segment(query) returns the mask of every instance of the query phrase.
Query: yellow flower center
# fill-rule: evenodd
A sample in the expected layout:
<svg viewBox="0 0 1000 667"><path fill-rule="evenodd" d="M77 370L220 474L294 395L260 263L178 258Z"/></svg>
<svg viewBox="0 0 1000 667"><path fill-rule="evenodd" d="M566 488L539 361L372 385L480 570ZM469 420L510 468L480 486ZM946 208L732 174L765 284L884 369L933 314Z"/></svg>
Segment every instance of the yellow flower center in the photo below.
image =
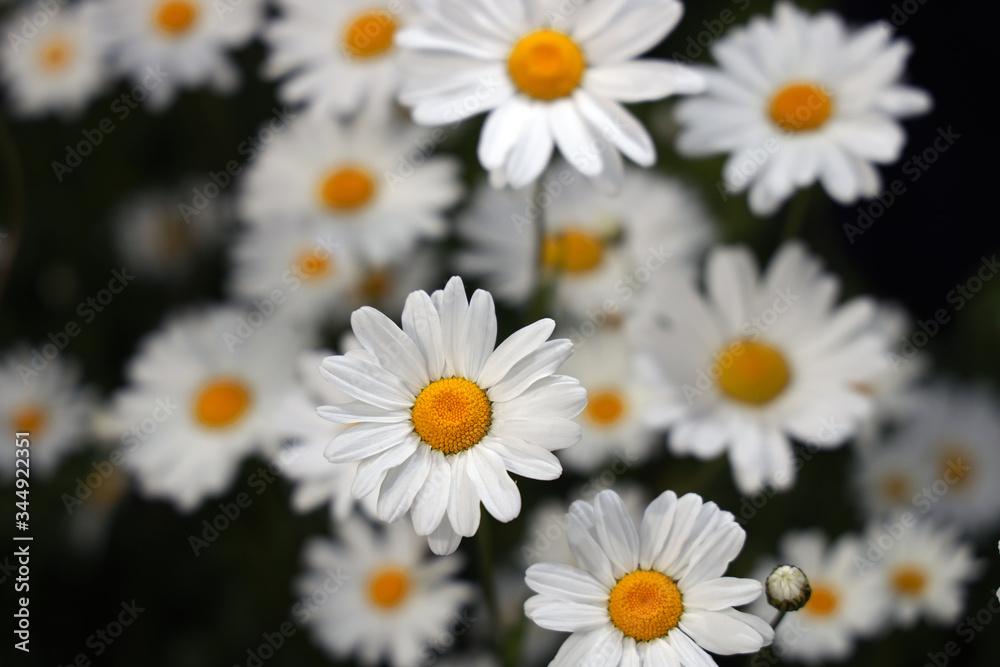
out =
<svg viewBox="0 0 1000 667"><path fill-rule="evenodd" d="M796 82L784 86L772 97L769 107L769 113L773 122L781 129L790 132L812 131L822 127L833 113L833 100L820 86L806 82Z"/></svg>
<svg viewBox="0 0 1000 667"><path fill-rule="evenodd" d="M589 272L597 267L602 263L604 251L604 245L601 238L590 232L578 229L568 229L561 232L547 235L543 249L543 263L546 268L563 273L578 274Z"/></svg>
<svg viewBox="0 0 1000 667"><path fill-rule="evenodd" d="M363 12L359 14L347 24L342 37L342 46L348 56L360 59L365 59L379 56L390 50L393 44L393 39L398 26L390 11L377 9Z"/></svg>
<svg viewBox="0 0 1000 667"><path fill-rule="evenodd" d="M369 599L377 606L388 609L397 606L405 599L411 584L409 575L405 570L392 566L382 568L376 571L369 577L368 586Z"/></svg>
<svg viewBox="0 0 1000 667"><path fill-rule="evenodd" d="M896 569L892 574L891 578L892 584L897 593L907 596L917 596L924 590L927 580L925 573L921 568L914 566L903 566Z"/></svg>
<svg viewBox="0 0 1000 667"><path fill-rule="evenodd" d="M160 220L159 233L159 244L166 257L177 261L186 259L192 250L195 240L193 232L189 224L178 214L164 215Z"/></svg>
<svg viewBox="0 0 1000 667"><path fill-rule="evenodd" d="M360 291L363 298L367 303L377 302L386 297L392 285L392 274L386 269L372 269L367 272L363 278L360 285Z"/></svg>
<svg viewBox="0 0 1000 667"><path fill-rule="evenodd" d="M837 609L839 602L838 596L834 589L828 586L822 585L813 585L811 595L803 610L812 615L821 617L830 615Z"/></svg>
<svg viewBox="0 0 1000 667"><path fill-rule="evenodd" d="M625 412L626 408L625 400L621 393L613 389L594 392L590 395L585 411L586 416L593 422L600 426L610 426L619 421Z"/></svg>
<svg viewBox="0 0 1000 667"><path fill-rule="evenodd" d="M684 608L681 594L675 582L664 574L654 571L637 570L619 580L609 597L609 611L612 622L626 635L638 641L649 641L663 636L679 624Z"/></svg>
<svg viewBox="0 0 1000 667"><path fill-rule="evenodd" d="M308 249L299 254L295 265L300 276L306 281L311 281L325 277L333 273L334 265L329 253L323 251L312 249Z"/></svg>
<svg viewBox="0 0 1000 667"><path fill-rule="evenodd" d="M458 377L436 380L423 389L413 405L412 420L416 432L426 444L446 454L456 454L478 444L487 433L491 425L492 411L490 402L484 391L471 381Z"/></svg>
<svg viewBox="0 0 1000 667"><path fill-rule="evenodd" d="M566 34L551 29L542 29L527 35L519 40L513 48L508 58L508 71L514 83L521 91L534 98L545 100L552 100L569 95L577 88L582 78L586 65L583 53L577 44Z"/></svg>
<svg viewBox="0 0 1000 667"><path fill-rule="evenodd" d="M346 165L332 169L325 175L320 184L319 191L320 200L327 208L338 211L354 211L364 206L370 202L374 194L376 185L370 173L362 167L353 165Z"/></svg>
<svg viewBox="0 0 1000 667"><path fill-rule="evenodd" d="M12 430L16 433L27 433L36 436L44 429L47 419L46 413L41 406L34 404L28 404L17 409L13 414L11 418Z"/></svg>
<svg viewBox="0 0 1000 667"><path fill-rule="evenodd" d="M71 42L61 37L54 37L47 42L40 50L39 55L39 59L42 69L51 73L64 68L70 61L74 50Z"/></svg>
<svg viewBox="0 0 1000 667"><path fill-rule="evenodd" d="M247 411L253 398L248 387L241 380L230 378L219 378L206 383L198 394L193 405L194 417L199 424L205 427L213 429L220 429L230 427L239 420Z"/></svg>
<svg viewBox="0 0 1000 667"><path fill-rule="evenodd" d="M195 3L185 0L169 0L160 4L156 10L155 19L156 26L163 32L176 36L188 31L197 20L199 11Z"/></svg>
<svg viewBox="0 0 1000 667"><path fill-rule="evenodd" d="M741 340L731 344L717 357L727 363L720 363L718 381L719 389L727 396L737 401L754 405L764 405L776 398L788 385L790 378L790 369L784 357L778 350L765 344Z"/></svg>
<svg viewBox="0 0 1000 667"><path fill-rule="evenodd" d="M890 473L883 478L882 483L883 494L887 500L894 504L902 504L909 498L911 485L908 477L901 473Z"/></svg>
<svg viewBox="0 0 1000 667"><path fill-rule="evenodd" d="M967 455L968 448L962 442L946 442L941 446L945 453L941 460L942 475L949 485L959 488L966 486L973 476L972 459Z"/></svg>

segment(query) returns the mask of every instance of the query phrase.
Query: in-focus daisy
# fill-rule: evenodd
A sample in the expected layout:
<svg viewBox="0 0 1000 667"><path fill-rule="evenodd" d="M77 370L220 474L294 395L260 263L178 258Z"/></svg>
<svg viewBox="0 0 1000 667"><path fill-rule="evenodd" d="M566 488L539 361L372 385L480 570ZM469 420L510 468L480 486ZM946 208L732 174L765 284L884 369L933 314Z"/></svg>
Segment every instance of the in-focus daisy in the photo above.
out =
<svg viewBox="0 0 1000 667"><path fill-rule="evenodd" d="M366 105L370 113L389 112L398 89L401 76L394 46L394 36L398 30L416 20L410 0L279 0L280 16L265 30L265 37L271 53L262 73L269 78L284 77L278 89L279 99L290 104L304 104L307 110L323 116L353 114Z"/></svg>
<svg viewBox="0 0 1000 667"><path fill-rule="evenodd" d="M241 461L252 453L270 454L277 450L278 440L275 427L275 412L292 385L295 354L306 344L293 329L285 327L279 319L257 321L240 308L227 306L195 311L171 318L161 329L148 336L127 367L128 385L115 396L113 417L126 453L125 464L135 475L140 491L148 497L169 500L183 511L193 510L207 497L220 494L230 485Z"/></svg>
<svg viewBox="0 0 1000 667"><path fill-rule="evenodd" d="M722 576L743 545L746 536L731 514L691 493L679 498L667 490L647 507L638 531L621 498L611 490L598 493L593 504L578 500L571 506L566 533L578 567L553 563L533 564L526 572L527 585L539 594L525 602L525 614L541 627L572 633L550 665L567 666L583 664L589 657L602 665L648 665L654 667L710 665L715 663L706 651L722 655L757 652L774 638L772 628L758 617L732 609L757 599L763 589L759 581Z"/></svg>
<svg viewBox="0 0 1000 667"><path fill-rule="evenodd" d="M648 367L658 383L675 390L671 399L654 408L649 417L654 423L671 427L669 445L672 452L711 459L728 450L736 484L745 495L769 485L784 490L793 484L796 471L791 438L822 448L834 448L852 437L871 410L871 397L854 388L878 376L885 363L886 342L872 325L875 304L862 296L838 307L835 303L840 283L798 242L788 242L778 250L765 273L759 276L755 261L747 248L717 248L709 254L705 274L706 295L701 295L692 286L678 285L671 293L650 302L650 321L637 328L642 353L648 354Z"/></svg>
<svg viewBox="0 0 1000 667"><path fill-rule="evenodd" d="M308 570L295 583L296 592L301 596L302 612L309 612L307 622L316 641L336 659L352 656L365 665L379 665L384 659L392 666L411 666L427 644L447 631L456 621L462 608L474 600L474 587L453 577L465 564L460 554L428 560L424 540L415 535L408 521L400 521L377 532L364 520L352 518L337 526L340 541L334 542L314 538L305 544L304 560Z"/></svg>
<svg viewBox="0 0 1000 667"><path fill-rule="evenodd" d="M899 83L912 47L906 40L892 38L880 23L849 32L842 18L829 11L810 16L787 2L777 3L773 18L754 17L745 28L734 28L713 44L710 51L721 67L699 69L707 81L706 95L679 103L676 114L683 127L677 138L677 150L692 156L730 153L722 174L727 190L734 193L749 189L749 206L756 215L771 215L795 190L819 181L831 198L844 205L880 192L881 178L873 165L896 162L906 141L899 119L924 113L931 107L931 98L925 91Z"/></svg>
<svg viewBox="0 0 1000 667"><path fill-rule="evenodd" d="M359 254L359 259L382 266L410 251L421 238L439 238L446 232L444 213L462 194L457 162L450 157L426 155L426 131L394 121L363 113L350 123L317 117L301 117L271 143L250 169L243 185L240 205L243 217L254 226L277 226L284 228L293 223L306 224L323 231L346 252Z"/></svg>
<svg viewBox="0 0 1000 667"><path fill-rule="evenodd" d="M325 455L336 463L361 461L352 491L358 498L379 489L378 516L391 523L410 511L417 534L426 535L434 553L453 553L462 538L476 534L480 520L480 501L494 518L507 523L520 513L521 497L508 472L536 479L556 479L563 470L552 452L578 443L581 428L571 420L584 408L587 395L576 379L554 373L572 352L572 344L566 339L547 341L555 322L543 319L518 331L494 350L497 321L491 294L478 289L469 302L461 279L456 277L432 295L419 291L409 295L402 316L402 330L379 311L366 306L352 314L353 330L364 349L325 359L321 368L325 377L355 401L320 408L320 414L330 420L354 425L331 441Z"/></svg>
<svg viewBox="0 0 1000 667"><path fill-rule="evenodd" d="M95 397L90 390L82 386L80 369L73 363L60 356L50 357L50 350L58 351L54 344L47 342L31 351L25 345L14 349L0 359L0 426L7 435L0 462L6 480L14 480L15 459L15 433L29 433L30 475L44 480L51 477L61 460L76 448L86 443L91 431L91 422L96 406Z"/></svg>
<svg viewBox="0 0 1000 667"><path fill-rule="evenodd" d="M659 43L679 22L684 6L676 0L596 0L583 4L556 5L545 0L515 0L501 5L492 0L414 0L428 18L428 24L403 30L397 35L407 76L399 100L412 108L415 122L425 125L450 125L481 113L488 113L479 142L479 160L498 180L519 188L529 185L546 169L554 147L580 172L617 188L623 178L620 152L646 168L656 162L655 147L647 131L621 104L655 100L674 94L697 93L705 87L701 77L680 64L636 58Z"/></svg>
<svg viewBox="0 0 1000 667"><path fill-rule="evenodd" d="M852 654L857 639L872 636L885 626L889 600L875 576L865 577L858 569L857 560L864 557L864 546L856 536L844 535L831 543L820 530L791 531L782 537L777 558L766 557L754 571L753 578L763 580L778 563L790 563L801 569L808 578L812 591L808 602L799 610L784 617L776 630L773 650L784 659L814 663L825 660L844 660ZM777 613L762 597L751 608L753 612L768 620L773 619Z"/></svg>
<svg viewBox="0 0 1000 667"><path fill-rule="evenodd" d="M68 115L81 111L103 86L106 80L101 42L95 38L93 2L82 2L71 6L56 5L57 11L51 15L39 11L39 5L25 6L25 10L14 14L4 31L6 46L0 54L0 75L6 85L9 101L15 113L25 116L36 116L51 112ZM32 19L36 16L48 17L42 28ZM30 26L36 32L27 37L26 26Z"/></svg>
<svg viewBox="0 0 1000 667"><path fill-rule="evenodd" d="M240 82L240 71L230 60L227 51L242 46L251 39L259 27L263 17L263 0L242 0L238 2L221 2L210 0L96 0L101 11L101 31L115 68L127 76L144 94L151 109L161 110L170 104L180 89L207 86L220 93L232 92Z"/></svg>

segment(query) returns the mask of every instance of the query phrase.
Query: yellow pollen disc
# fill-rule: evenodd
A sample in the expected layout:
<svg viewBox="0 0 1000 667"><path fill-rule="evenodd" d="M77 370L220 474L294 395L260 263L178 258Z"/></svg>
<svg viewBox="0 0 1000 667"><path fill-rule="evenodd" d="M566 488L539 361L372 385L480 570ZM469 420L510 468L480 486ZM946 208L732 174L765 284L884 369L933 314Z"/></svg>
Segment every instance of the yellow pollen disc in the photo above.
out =
<svg viewBox="0 0 1000 667"><path fill-rule="evenodd" d="M351 211L361 208L371 200L375 191L375 183L370 173L362 167L350 165L333 168L323 178L319 187L319 195L322 202L328 208L339 211Z"/></svg>
<svg viewBox="0 0 1000 667"><path fill-rule="evenodd" d="M679 623L684 607L681 594L675 582L661 572L638 570L627 575L619 580L609 597L609 611L612 622L625 634L638 641L648 641L664 636Z"/></svg>
<svg viewBox="0 0 1000 667"><path fill-rule="evenodd" d="M802 82L789 84L782 88L772 97L769 107L769 115L773 122L782 129L789 132L811 131L820 128L828 121L833 111L833 102L830 96L821 88L815 84Z"/></svg>
<svg viewBox="0 0 1000 667"><path fill-rule="evenodd" d="M426 444L446 454L456 454L478 444L487 433L491 425L492 411L490 402L484 391L471 381L458 377L436 380L423 389L413 405L412 420L416 432Z"/></svg>
<svg viewBox="0 0 1000 667"><path fill-rule="evenodd" d="M732 362L728 364L720 363L718 381L719 389L727 396L737 401L754 405L764 405L776 398L788 385L790 378L790 369L783 355L777 350L765 344L740 340L731 344L717 357L721 360Z"/></svg>
<svg viewBox="0 0 1000 667"><path fill-rule="evenodd" d="M39 59L41 67L48 72L53 72L64 68L69 62L73 54L73 48L71 43L64 39L56 37L52 39L42 47L39 53Z"/></svg>
<svg viewBox="0 0 1000 667"><path fill-rule="evenodd" d="M406 571L395 567L387 567L378 570L369 577L368 586L369 597L375 605L384 608L391 608L400 604L406 596L410 587L410 578Z"/></svg>
<svg viewBox="0 0 1000 667"><path fill-rule="evenodd" d="M295 265L300 276L306 281L310 281L325 277L333 272L334 266L331 258L328 253L322 252L315 250L306 250L299 255Z"/></svg>
<svg viewBox="0 0 1000 667"><path fill-rule="evenodd" d="M392 283L392 277L389 271L385 269L371 269L364 277L361 283L360 290L362 295L366 302L378 302L387 295Z"/></svg>
<svg viewBox="0 0 1000 667"><path fill-rule="evenodd" d="M342 44L344 51L351 57L363 59L379 56L390 50L393 44L393 38L398 26L391 13L386 10L369 10L358 15L348 23L343 33Z"/></svg>
<svg viewBox="0 0 1000 667"><path fill-rule="evenodd" d="M972 459L966 454L967 450L962 443L953 443L949 442L942 445L945 453L941 461L942 476L949 485L959 488L966 486L973 476Z"/></svg>
<svg viewBox="0 0 1000 667"><path fill-rule="evenodd" d="M30 404L17 409L13 414L11 420L12 430L16 433L29 433L37 436L44 428L47 420L45 411L38 405Z"/></svg>
<svg viewBox="0 0 1000 667"><path fill-rule="evenodd" d="M626 406L625 400L617 390L605 390L591 393L585 411L586 416L593 422L601 426L610 426L617 422L625 412Z"/></svg>
<svg viewBox="0 0 1000 667"><path fill-rule="evenodd" d="M892 504L903 504L909 497L910 493L910 484L909 480L905 475L898 473L892 473L883 477L882 486L884 495Z"/></svg>
<svg viewBox="0 0 1000 667"><path fill-rule="evenodd" d="M179 261L185 259L191 253L194 242L194 236L190 225L179 215L168 215L161 218L159 230L159 244L165 256Z"/></svg>
<svg viewBox="0 0 1000 667"><path fill-rule="evenodd" d="M193 410L196 421L204 427L218 429L229 427L239 420L246 412L252 400L251 393L244 383L236 379L222 378L208 382L197 395L193 405Z"/></svg>
<svg viewBox="0 0 1000 667"><path fill-rule="evenodd" d="M826 616L832 614L838 606L838 595L832 588L822 585L813 585L811 595L803 610L814 616Z"/></svg>
<svg viewBox="0 0 1000 667"><path fill-rule="evenodd" d="M926 583L926 577L923 570L914 566L903 566L894 571L891 578L894 589L902 595L913 596L919 595L924 590Z"/></svg>
<svg viewBox="0 0 1000 667"><path fill-rule="evenodd" d="M527 35L519 40L513 48L508 58L508 71L514 83L521 91L534 98L545 100L553 100L569 95L575 91L581 81L586 65L584 56L578 45L566 34L554 30L542 29Z"/></svg>
<svg viewBox="0 0 1000 667"><path fill-rule="evenodd" d="M189 30L194 24L198 17L198 8L194 3L187 0L169 0L160 4L156 12L155 21L158 28L164 32L174 35L179 35Z"/></svg>
<svg viewBox="0 0 1000 667"><path fill-rule="evenodd" d="M548 269L571 274L579 274L589 272L600 265L603 258L604 246L601 238L589 232L577 229L568 229L556 234L551 234L546 237L543 250L543 264Z"/></svg>

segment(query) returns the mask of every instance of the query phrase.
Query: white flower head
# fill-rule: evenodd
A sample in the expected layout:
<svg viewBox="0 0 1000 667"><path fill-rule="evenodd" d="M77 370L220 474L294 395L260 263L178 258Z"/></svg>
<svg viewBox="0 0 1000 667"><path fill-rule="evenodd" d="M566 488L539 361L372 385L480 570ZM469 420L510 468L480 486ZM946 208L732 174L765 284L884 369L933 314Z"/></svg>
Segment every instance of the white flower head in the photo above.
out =
<svg viewBox="0 0 1000 667"><path fill-rule="evenodd" d="M397 36L407 74L399 100L412 107L415 122L426 125L449 125L482 113L488 113L479 142L479 159L485 169L492 171L496 181L518 188L532 183L545 170L555 146L578 171L617 189L622 179L621 152L646 168L656 162L655 148L647 131L621 104L661 99L672 94L701 92L705 82L685 66L654 60L634 60L660 42L675 27L684 11L678 0L605 0L557 5L546 0L415 0L428 19L427 24L402 31Z"/></svg>
<svg viewBox="0 0 1000 667"><path fill-rule="evenodd" d="M351 492L360 499L378 490L378 516L392 523L410 511L417 534L426 535L434 553L453 553L462 538L476 534L480 519L480 500L490 514L507 523L520 513L521 497L508 472L536 479L556 479L563 470L552 452L578 443L581 428L571 420L586 404L586 393L577 380L553 373L573 351L571 342L563 339L546 342L555 324L546 318L518 331L494 350L497 322L491 295L478 289L469 301L460 277L432 295L419 291L409 295L402 316L402 330L379 311L366 306L352 314L353 330L364 349L325 359L321 369L326 378L355 401L321 407L319 413L332 421L354 425L331 441L326 451L327 458L338 463L361 461Z"/></svg>

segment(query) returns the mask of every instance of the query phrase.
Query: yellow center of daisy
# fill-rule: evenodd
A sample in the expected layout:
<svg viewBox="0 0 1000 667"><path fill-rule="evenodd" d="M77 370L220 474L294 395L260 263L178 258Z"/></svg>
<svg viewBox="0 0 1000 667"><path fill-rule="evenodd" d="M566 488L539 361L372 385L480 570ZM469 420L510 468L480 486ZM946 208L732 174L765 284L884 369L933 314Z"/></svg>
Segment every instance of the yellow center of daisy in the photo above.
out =
<svg viewBox="0 0 1000 667"><path fill-rule="evenodd" d="M551 29L543 29L529 34L519 40L514 46L508 58L508 71L514 83L521 91L534 98L545 100L552 100L569 95L577 88L582 78L586 65L583 53L578 45L566 34Z"/></svg>
<svg viewBox="0 0 1000 667"><path fill-rule="evenodd" d="M13 414L11 418L11 422L12 428L15 433L28 433L37 436L44 428L47 420L45 412L41 406L34 404L28 404L17 409Z"/></svg>
<svg viewBox="0 0 1000 667"><path fill-rule="evenodd" d="M360 59L365 59L379 56L391 49L395 33L398 27L395 20L389 11L376 9L363 12L354 17L347 25L343 33L342 42L343 49L349 56Z"/></svg>
<svg viewBox="0 0 1000 667"><path fill-rule="evenodd" d="M579 274L588 272L599 266L603 260L604 246L601 238L590 232L578 229L568 229L561 232L547 235L544 242L543 253L543 263L546 268L560 272L574 274Z"/></svg>
<svg viewBox="0 0 1000 667"><path fill-rule="evenodd" d="M760 343L740 340L729 345L718 358L732 360L729 365L720 368L717 382L720 390L727 396L737 401L754 405L764 405L776 398L789 385L790 371L787 361L779 351L768 345Z"/></svg>
<svg viewBox="0 0 1000 667"><path fill-rule="evenodd" d="M54 37L47 42L39 51L39 61L43 70L50 72L54 72L64 68L70 62L73 52L72 44L66 39L59 37Z"/></svg>
<svg viewBox="0 0 1000 667"><path fill-rule="evenodd" d="M375 192L376 185L370 173L362 167L354 165L346 165L332 169L325 175L320 184L319 191L320 200L327 208L338 211L354 211L364 206L370 202Z"/></svg>
<svg viewBox="0 0 1000 667"><path fill-rule="evenodd" d="M306 250L299 254L295 265L301 278L306 281L310 281L322 278L331 274L334 267L332 259L328 253L317 250L312 249Z"/></svg>
<svg viewBox="0 0 1000 667"><path fill-rule="evenodd" d="M664 574L653 571L638 570L627 575L619 580L609 596L609 611L612 622L626 635L638 641L648 641L664 636L679 623L684 607L681 594L675 582Z"/></svg>
<svg viewBox="0 0 1000 667"><path fill-rule="evenodd" d="M185 259L194 244L194 235L191 228L179 214L164 215L160 220L159 230L159 245L166 257L177 260Z"/></svg>
<svg viewBox="0 0 1000 667"><path fill-rule="evenodd" d="M389 271L385 269L372 269L367 272L361 282L360 291L363 298L368 302L377 302L386 296L392 284L392 277Z"/></svg>
<svg viewBox="0 0 1000 667"><path fill-rule="evenodd" d="M838 596L834 589L828 586L822 585L814 585L810 597L803 610L814 616L827 616L833 613L837 609L839 602Z"/></svg>
<svg viewBox="0 0 1000 667"><path fill-rule="evenodd" d="M194 24L198 17L198 8L194 3L187 0L169 0L160 4L156 10L155 19L156 26L163 32L173 35L179 35L188 31Z"/></svg>
<svg viewBox="0 0 1000 667"><path fill-rule="evenodd" d="M382 568L376 571L369 577L368 586L369 599L377 606L388 609L399 605L405 598L409 590L411 582L408 573L402 569L390 566Z"/></svg>
<svg viewBox="0 0 1000 667"><path fill-rule="evenodd" d="M918 596L924 589L927 582L926 576L923 570L915 566L903 566L896 569L891 576L891 580L893 587L897 593L907 596Z"/></svg>
<svg viewBox="0 0 1000 667"><path fill-rule="evenodd" d="M585 409L586 416L597 425L606 427L614 424L619 421L625 412L626 406L625 400L621 393L612 389L592 392L588 398L588 403Z"/></svg>
<svg viewBox="0 0 1000 667"><path fill-rule="evenodd" d="M811 131L820 128L828 121L833 111L833 100L820 86L806 82L796 82L784 86L772 97L769 107L769 114L773 122L782 129L789 132Z"/></svg>
<svg viewBox="0 0 1000 667"><path fill-rule="evenodd" d="M206 383L199 392L193 404L193 410L196 421L201 425L208 428L219 429L231 426L243 417L250 405L252 398L249 388L241 380L229 378L219 378Z"/></svg>
<svg viewBox="0 0 1000 667"><path fill-rule="evenodd" d="M883 494L887 500L894 504L902 504L909 498L910 482L907 476L901 473L890 473L883 478L882 483Z"/></svg>
<svg viewBox="0 0 1000 667"><path fill-rule="evenodd" d="M436 380L423 389L417 398L412 409L412 421L416 432L426 444L446 454L456 454L472 447L480 442L490 428L492 416L491 404L484 391L471 381L458 377Z"/></svg>
<svg viewBox="0 0 1000 667"><path fill-rule="evenodd" d="M116 468L101 484L94 488L92 498L96 503L105 508L110 508L116 505L128 487L128 479L126 475L120 472Z"/></svg>
<svg viewBox="0 0 1000 667"><path fill-rule="evenodd" d="M944 479L952 486L960 488L968 484L973 475L972 460L967 454L967 449L962 442L946 442L941 446L945 453L941 460L942 474Z"/></svg>

